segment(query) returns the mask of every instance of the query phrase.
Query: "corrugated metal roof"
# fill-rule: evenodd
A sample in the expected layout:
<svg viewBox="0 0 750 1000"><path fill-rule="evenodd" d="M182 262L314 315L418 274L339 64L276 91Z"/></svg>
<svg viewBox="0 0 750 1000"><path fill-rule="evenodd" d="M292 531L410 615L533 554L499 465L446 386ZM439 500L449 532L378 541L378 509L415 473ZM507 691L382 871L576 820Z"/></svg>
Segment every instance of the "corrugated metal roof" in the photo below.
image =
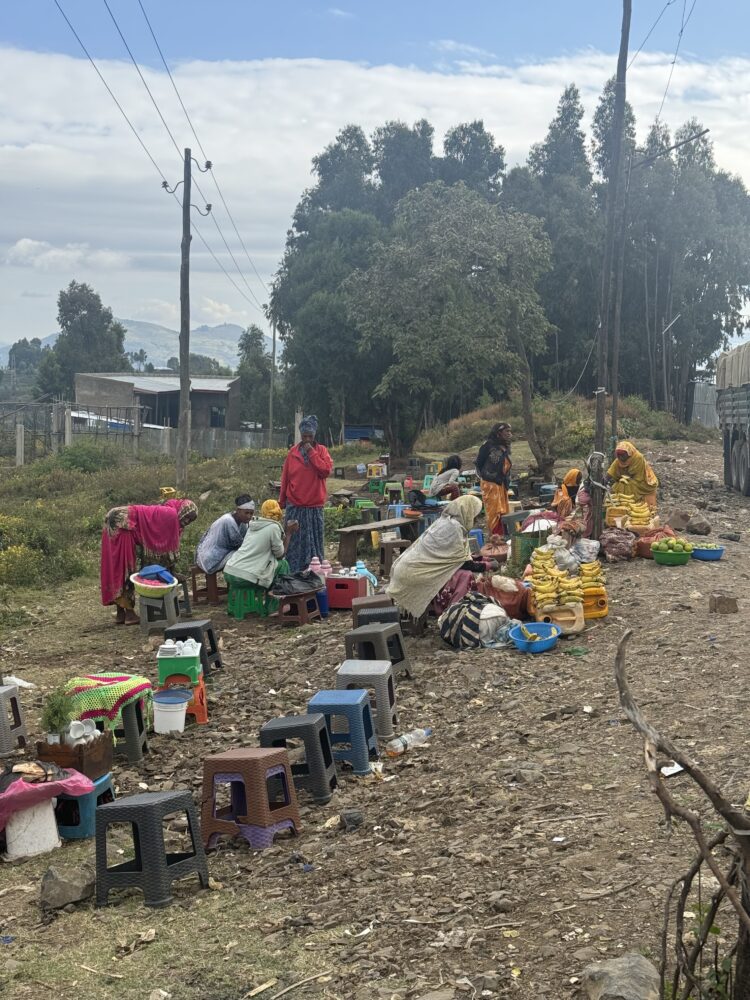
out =
<svg viewBox="0 0 750 1000"><path fill-rule="evenodd" d="M137 373L118 373L114 374L98 373L79 373L111 381L132 384L137 392L146 392L161 393L178 391L180 386L179 375L169 376L146 375ZM239 377L195 377L191 378L191 391L206 392L227 392L229 388Z"/></svg>

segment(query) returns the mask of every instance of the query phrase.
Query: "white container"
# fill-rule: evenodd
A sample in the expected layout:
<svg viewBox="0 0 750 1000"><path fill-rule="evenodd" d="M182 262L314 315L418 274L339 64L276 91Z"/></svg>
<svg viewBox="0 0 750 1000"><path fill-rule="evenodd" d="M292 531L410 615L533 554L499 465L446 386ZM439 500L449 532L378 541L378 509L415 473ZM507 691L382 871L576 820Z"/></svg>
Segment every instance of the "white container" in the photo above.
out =
<svg viewBox="0 0 750 1000"><path fill-rule="evenodd" d="M32 856L48 852L59 847L60 843L52 798L24 810L11 814L6 826L6 842L7 858L12 859Z"/></svg>
<svg viewBox="0 0 750 1000"><path fill-rule="evenodd" d="M154 732L160 734L168 734L172 732L184 732L187 706L192 697L191 693L181 689L173 688L155 693L153 698L154 710Z"/></svg>

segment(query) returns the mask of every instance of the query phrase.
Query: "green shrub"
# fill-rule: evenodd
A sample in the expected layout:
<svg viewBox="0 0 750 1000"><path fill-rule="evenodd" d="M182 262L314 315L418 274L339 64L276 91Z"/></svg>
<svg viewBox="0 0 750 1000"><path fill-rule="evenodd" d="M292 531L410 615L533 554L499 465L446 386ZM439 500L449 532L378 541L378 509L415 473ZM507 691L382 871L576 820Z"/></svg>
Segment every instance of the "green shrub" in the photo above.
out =
<svg viewBox="0 0 750 1000"><path fill-rule="evenodd" d="M338 507L326 507L323 509L324 517L324 537L326 542L331 543L335 542L338 538L337 531L338 529L361 523L362 519L360 510L354 508ZM377 525L373 525L374 530Z"/></svg>
<svg viewBox="0 0 750 1000"><path fill-rule="evenodd" d="M43 554L23 544L9 546L0 550L0 586L5 585L18 587L38 585L42 586L48 581L44 571L45 563Z"/></svg>
<svg viewBox="0 0 750 1000"><path fill-rule="evenodd" d="M57 465L64 469L70 469L89 474L121 465L125 456L122 448L90 440L81 440L63 449L57 457Z"/></svg>

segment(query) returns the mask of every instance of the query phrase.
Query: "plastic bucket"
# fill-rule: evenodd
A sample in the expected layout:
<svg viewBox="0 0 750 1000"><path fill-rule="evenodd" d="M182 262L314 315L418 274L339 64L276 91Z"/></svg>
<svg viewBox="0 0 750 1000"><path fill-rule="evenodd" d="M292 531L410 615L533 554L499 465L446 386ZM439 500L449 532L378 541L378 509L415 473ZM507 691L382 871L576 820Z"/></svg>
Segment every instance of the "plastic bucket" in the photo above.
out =
<svg viewBox="0 0 750 1000"><path fill-rule="evenodd" d="M154 732L161 734L167 734L171 732L184 732L187 705L192 699L192 692L182 688L171 688L167 690L155 692L153 696L154 708Z"/></svg>

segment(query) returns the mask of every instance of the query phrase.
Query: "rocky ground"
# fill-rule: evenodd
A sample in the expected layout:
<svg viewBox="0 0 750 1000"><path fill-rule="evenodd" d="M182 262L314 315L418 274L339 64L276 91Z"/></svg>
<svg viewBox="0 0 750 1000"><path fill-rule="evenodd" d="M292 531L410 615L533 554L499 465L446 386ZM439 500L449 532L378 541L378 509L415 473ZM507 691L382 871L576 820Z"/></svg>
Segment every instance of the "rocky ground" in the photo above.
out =
<svg viewBox="0 0 750 1000"><path fill-rule="evenodd" d="M290 995L365 1000L580 996L580 970L592 961L634 950L657 959L665 891L693 857L692 837L681 826L669 831L645 778L641 742L619 708L612 671L616 646L626 627L634 630L629 653L630 683L648 718L705 766L733 801L744 803L750 787L743 754L750 741L743 712L750 701L750 686L744 674L750 589L746 551L750 501L723 489L701 487L703 472L721 474L718 445L679 444L650 450L679 460L655 465L663 483L661 507L701 508L712 523L711 541L728 529L743 533L721 561L668 569L643 559L607 568L610 615L548 655L528 656L509 651L454 653L441 643L434 627L424 638L406 640L415 677L397 686L401 730L430 725L435 733L428 745L383 766L381 775L365 780L345 775L329 806L302 805L303 835L277 841L273 849L254 853L242 842L226 843L208 857L213 889L200 893L192 879L176 886L176 904L162 911L147 910L136 893L98 912L90 900L49 917L39 912L39 881L49 864L78 866L93 859L93 842L67 844L52 855L3 868L0 883L0 963L4 963L4 997L33 998L52 986L61 997L271 999L300 982ZM250 618L240 624L214 614L224 645L225 668L210 686L210 723L176 738L154 737L143 770L117 766L118 794L188 786L200 800L202 758L234 745L255 745L259 726L274 715L303 711L311 692L331 685L351 617L344 612L298 632ZM125 669L155 677L155 658L136 631L115 627L96 601L92 580L49 598L26 601L26 619L3 638L3 669L39 685L22 696L31 730L37 730L43 691L60 679L85 670ZM709 614L709 595L719 587L739 597L740 614ZM673 792L711 818L686 777L671 778ZM720 932L731 939L736 921L722 914ZM348 809L348 827L328 821Z"/></svg>

